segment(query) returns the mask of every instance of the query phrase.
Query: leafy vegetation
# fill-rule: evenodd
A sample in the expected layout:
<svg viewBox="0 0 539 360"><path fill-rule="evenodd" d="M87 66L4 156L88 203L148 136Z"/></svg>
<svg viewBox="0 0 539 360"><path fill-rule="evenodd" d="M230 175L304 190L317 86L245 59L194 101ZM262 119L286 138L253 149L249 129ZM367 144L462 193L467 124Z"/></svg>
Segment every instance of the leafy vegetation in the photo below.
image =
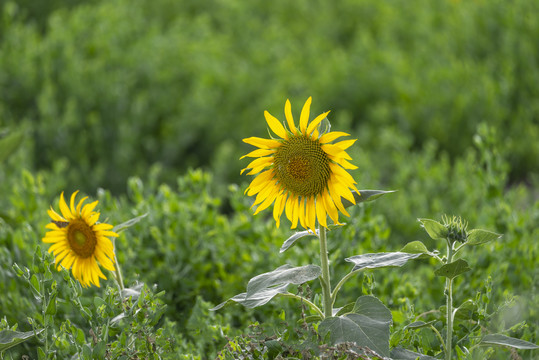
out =
<svg viewBox="0 0 539 360"><path fill-rule="evenodd" d="M9 1L0 3L0 245L0 356L7 358L146 358L225 359L251 355L257 358L375 358L377 352L337 338L336 327L347 328L361 312L345 318L346 305L377 298L391 316L387 347L377 349L395 359L414 359L417 354L441 358L447 338L446 275L453 275L453 359L530 359L538 354L532 345L539 343L538 239L539 210L537 160L539 156L539 75L537 41L539 34L538 3L531 1L342 1L337 3L309 1L235 2L149 0L58 1ZM253 310L236 304L217 311L208 310L245 291L250 279L288 264L295 268L318 263L317 236L294 236L286 220L276 229L269 212L252 216L251 201L243 194L247 179L239 176L247 148L240 139L266 133L262 110L280 115L284 98L299 104L313 94L318 113L328 110L332 125L360 140L349 151L358 170L351 172L361 188L398 190L375 201L350 207L346 225L327 232L331 280L346 277L363 258L345 259L379 253L424 254L397 267L362 269L341 286L335 306L345 311L323 325L313 320L310 308L294 299L277 297ZM82 289L66 270L57 271L42 239L48 219L46 209L57 204L59 193L80 190L98 202L102 218L115 225L140 217L123 230L115 245L127 290L120 294L110 273L101 288ZM504 235L493 241L474 235L476 245L465 248L465 261L436 274L444 243L422 229L417 219L440 219L445 214L462 216L474 227ZM287 291L322 305L320 284L315 280L304 284L290 283Z"/></svg>

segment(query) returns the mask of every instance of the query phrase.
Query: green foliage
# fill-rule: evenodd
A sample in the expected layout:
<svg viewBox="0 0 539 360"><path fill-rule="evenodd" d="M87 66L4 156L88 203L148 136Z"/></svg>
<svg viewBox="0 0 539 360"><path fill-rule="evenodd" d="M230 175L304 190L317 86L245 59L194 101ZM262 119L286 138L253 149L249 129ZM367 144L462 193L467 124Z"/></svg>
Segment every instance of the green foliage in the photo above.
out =
<svg viewBox="0 0 539 360"><path fill-rule="evenodd" d="M142 176L155 161L164 165L163 179L172 184L179 170L202 166L210 168L223 183L236 182L241 164L228 161L244 153L240 139L249 135L266 133L262 116L263 108L279 115L283 97L290 97L294 105L312 94L324 110L331 109L335 124L361 137L365 147L377 148L380 156L395 148L380 147L380 128L392 128L405 143L407 150L425 148L432 140L452 161L465 155L479 123L486 122L499 130L495 135L504 160L512 164L509 175L516 181L529 180L539 154L537 118L539 71L536 65L536 40L539 36L539 20L529 15L539 11L537 2L525 0L510 1L342 1L338 4L307 1L274 1L270 3L223 1L120 0L114 1L48 1L46 5L27 0L3 3L0 20L0 120L11 127L30 126L33 146L32 167L51 168L58 159L66 160L68 181L90 191L101 185L116 192L124 190L128 176ZM394 171L385 160L380 162L381 171Z"/></svg>

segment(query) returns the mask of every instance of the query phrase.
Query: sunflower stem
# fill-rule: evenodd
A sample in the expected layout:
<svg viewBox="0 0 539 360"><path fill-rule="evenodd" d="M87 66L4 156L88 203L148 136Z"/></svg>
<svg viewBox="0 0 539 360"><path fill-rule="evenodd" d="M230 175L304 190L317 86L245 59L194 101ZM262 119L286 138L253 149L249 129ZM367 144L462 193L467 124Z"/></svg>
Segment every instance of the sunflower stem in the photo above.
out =
<svg viewBox="0 0 539 360"><path fill-rule="evenodd" d="M326 228L319 224L320 255L321 269L322 270L321 277L321 281L323 300L323 308L325 317L332 317L332 302L333 304L331 293L330 275L329 268L329 263L327 247L326 232Z"/></svg>
<svg viewBox="0 0 539 360"><path fill-rule="evenodd" d="M116 255L116 251L114 251L114 255L115 267L115 278L119 288L120 292L120 298L122 295L122 293L124 289L124 286L123 279L120 267ZM116 249L115 245L115 241L113 242L114 248L114 250Z"/></svg>
<svg viewBox="0 0 539 360"><path fill-rule="evenodd" d="M285 297L293 298L301 301L305 303L311 307L318 315L323 318L324 316L323 312L321 311L319 307L309 300L299 295L298 295L291 293L283 293L278 295Z"/></svg>
<svg viewBox="0 0 539 360"><path fill-rule="evenodd" d="M452 356L452 344L453 322L453 308L452 287L452 283L453 279L448 277L446 280L446 287L445 291L446 295L447 327L447 334L445 348L446 351L445 356L446 360L451 360ZM453 247L450 241L447 240L448 244L447 249L447 264L451 264L453 257Z"/></svg>

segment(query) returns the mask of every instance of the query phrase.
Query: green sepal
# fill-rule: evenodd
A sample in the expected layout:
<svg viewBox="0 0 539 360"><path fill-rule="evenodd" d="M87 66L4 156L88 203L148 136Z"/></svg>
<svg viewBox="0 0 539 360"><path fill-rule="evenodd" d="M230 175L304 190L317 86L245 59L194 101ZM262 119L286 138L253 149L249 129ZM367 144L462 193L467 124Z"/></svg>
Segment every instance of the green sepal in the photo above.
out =
<svg viewBox="0 0 539 360"><path fill-rule="evenodd" d="M443 240L447 238L448 234L448 230L445 226L438 222L434 220L428 219L418 219L418 220L431 238L437 240Z"/></svg>
<svg viewBox="0 0 539 360"><path fill-rule="evenodd" d="M444 265L436 270L435 270L434 274L437 276L443 276L452 279L459 275L463 273L471 270L471 269L466 261L462 259L459 259L455 261Z"/></svg>

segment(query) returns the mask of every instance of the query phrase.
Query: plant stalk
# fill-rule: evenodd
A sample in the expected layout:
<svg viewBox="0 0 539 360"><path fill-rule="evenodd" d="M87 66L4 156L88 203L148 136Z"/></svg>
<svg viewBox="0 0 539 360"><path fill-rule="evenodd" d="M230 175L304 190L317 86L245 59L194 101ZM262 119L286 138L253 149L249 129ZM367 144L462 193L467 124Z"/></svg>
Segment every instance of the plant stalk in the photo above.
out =
<svg viewBox="0 0 539 360"><path fill-rule="evenodd" d="M324 318L324 314L320 308L314 304L314 303L307 299L301 296L291 293L283 293L278 295L285 297L293 298L301 301L305 303L311 307L321 318Z"/></svg>
<svg viewBox="0 0 539 360"><path fill-rule="evenodd" d="M321 275L321 281L323 300L323 308L325 317L332 317L332 303L330 278L329 265L328 253L327 249L326 228L319 224L320 257L321 267L322 272Z"/></svg>
<svg viewBox="0 0 539 360"><path fill-rule="evenodd" d="M124 290L124 286L123 279L120 267L116 255L116 251L115 242L113 243L114 247L114 252L115 272L115 278L117 282L120 292L120 296L122 296L122 291Z"/></svg>
<svg viewBox="0 0 539 360"><path fill-rule="evenodd" d="M453 278L446 278L446 293L447 327L447 333L445 349L446 349L446 353L445 360L451 360L452 356L452 343L453 321L453 310L452 287ZM448 240L447 262L448 264L452 262L453 253L453 249L452 245Z"/></svg>

